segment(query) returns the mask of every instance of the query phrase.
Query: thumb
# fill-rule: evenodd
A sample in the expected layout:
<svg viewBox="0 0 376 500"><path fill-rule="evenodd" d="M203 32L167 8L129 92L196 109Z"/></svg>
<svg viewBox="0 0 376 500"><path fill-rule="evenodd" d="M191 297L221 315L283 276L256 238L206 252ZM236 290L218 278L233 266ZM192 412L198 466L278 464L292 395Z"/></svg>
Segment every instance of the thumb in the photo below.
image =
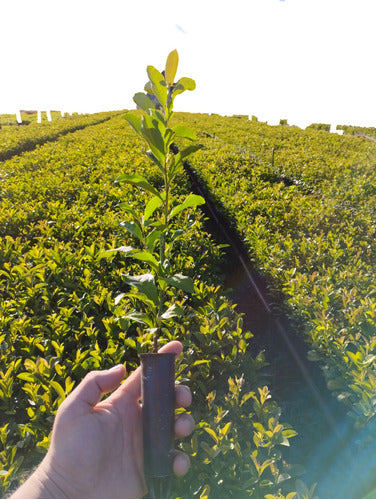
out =
<svg viewBox="0 0 376 500"><path fill-rule="evenodd" d="M78 386L68 397L63 403L64 407L74 413L78 414L89 411L99 403L103 394L113 391L118 387L125 374L125 367L122 365L118 365L108 370L98 371L93 371L87 374L80 384Z"/></svg>

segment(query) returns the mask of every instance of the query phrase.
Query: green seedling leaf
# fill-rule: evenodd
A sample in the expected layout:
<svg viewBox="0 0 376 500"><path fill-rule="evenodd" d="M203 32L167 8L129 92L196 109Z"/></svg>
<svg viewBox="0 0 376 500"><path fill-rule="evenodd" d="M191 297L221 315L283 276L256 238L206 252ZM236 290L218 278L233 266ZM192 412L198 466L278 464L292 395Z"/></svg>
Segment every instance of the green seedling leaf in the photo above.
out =
<svg viewBox="0 0 376 500"><path fill-rule="evenodd" d="M145 94L141 92L134 94L133 101L142 109L146 112L149 113L150 109L155 109L155 106L153 101Z"/></svg>
<svg viewBox="0 0 376 500"><path fill-rule="evenodd" d="M142 136L141 125L141 117L136 115L132 113L127 113L125 116L125 118L130 125L136 132L137 133Z"/></svg>
<svg viewBox="0 0 376 500"><path fill-rule="evenodd" d="M160 197L155 196L148 202L145 208L143 219L146 221L150 218L157 208L159 208L163 203Z"/></svg>
<svg viewBox="0 0 376 500"><path fill-rule="evenodd" d="M156 229L154 229L146 238L146 240L145 245L148 252L152 252L154 250L155 244L159 241L160 235L161 237L162 232Z"/></svg>
<svg viewBox="0 0 376 500"><path fill-rule="evenodd" d="M152 83L149 81L145 84L144 88L145 92L146 92L151 95L155 95L152 87Z"/></svg>
<svg viewBox="0 0 376 500"><path fill-rule="evenodd" d="M179 59L177 50L174 50L168 55L165 68L165 78L168 85L172 85L174 82L178 66Z"/></svg>
<svg viewBox="0 0 376 500"><path fill-rule="evenodd" d="M197 139L196 133L191 129L188 127L182 125L178 125L174 127L173 126L172 131L175 133L176 137L185 138L194 141Z"/></svg>
<svg viewBox="0 0 376 500"><path fill-rule="evenodd" d="M149 77L151 84L151 88L161 105L165 107L167 100L167 87L165 81L165 79L161 73L153 66L149 65L147 68L147 73Z"/></svg>
<svg viewBox="0 0 376 500"><path fill-rule="evenodd" d="M124 277L124 282L129 285L135 287L139 292L144 294L151 300L152 300L155 305L158 305L159 299L158 290L156 286L154 276L149 273L145 274L136 276L132 276L128 275Z"/></svg>
<svg viewBox="0 0 376 500"><path fill-rule="evenodd" d="M174 88L172 94L174 97L179 94L183 93L186 89L191 91L195 89L196 87L195 81L191 79L186 77L181 77L178 81L174 86Z"/></svg>
<svg viewBox="0 0 376 500"><path fill-rule="evenodd" d="M152 162L156 165L157 165L160 170L163 171L163 164L158 157L157 157L153 154L152 150L149 150L145 152L145 153Z"/></svg>
<svg viewBox="0 0 376 500"><path fill-rule="evenodd" d="M142 134L144 138L148 143L153 153L157 158L163 165L163 158L166 153L166 145L164 139L166 129L160 121L150 116L143 116L141 126Z"/></svg>
<svg viewBox="0 0 376 500"><path fill-rule="evenodd" d="M183 160L187 157L200 149L204 149L204 146L201 144L194 144L196 145L191 145L184 149L178 154L180 154L180 158Z"/></svg>
<svg viewBox="0 0 376 500"><path fill-rule="evenodd" d="M188 208L191 208L205 203L205 199L199 195L195 195L191 193L188 196L183 203L173 208L169 215L169 219L171 219L176 215L182 211Z"/></svg>
<svg viewBox="0 0 376 500"><path fill-rule="evenodd" d="M159 264L155 257L149 252L139 252L132 254L131 257L149 264L150 265L151 265L156 272L159 272L160 270Z"/></svg>
<svg viewBox="0 0 376 500"><path fill-rule="evenodd" d="M153 327L153 323L152 318L151 318L145 313L140 312L136 311L133 311L129 313L122 317L122 319L128 319L138 323L144 324L150 327L151 328Z"/></svg>
<svg viewBox="0 0 376 500"><path fill-rule="evenodd" d="M136 186L149 192L158 197L162 199L160 194L147 180L147 179L140 175L136 174L133 175L125 174L120 175L117 180L119 182L125 182Z"/></svg>
<svg viewBox="0 0 376 500"><path fill-rule="evenodd" d="M139 225L134 222L126 221L120 222L120 226L123 227L139 240L142 241L143 239L142 231Z"/></svg>
<svg viewBox="0 0 376 500"><path fill-rule="evenodd" d="M131 214L135 221L136 221L140 224L141 222L139 214L134 208L126 203L121 203L119 206L120 208L126 212Z"/></svg>
<svg viewBox="0 0 376 500"><path fill-rule="evenodd" d="M190 277L182 275L183 274L175 274L174 276L170 277L164 277L158 278L161 280L174 287L182 290L189 293L193 293L194 291L194 285L193 281Z"/></svg>

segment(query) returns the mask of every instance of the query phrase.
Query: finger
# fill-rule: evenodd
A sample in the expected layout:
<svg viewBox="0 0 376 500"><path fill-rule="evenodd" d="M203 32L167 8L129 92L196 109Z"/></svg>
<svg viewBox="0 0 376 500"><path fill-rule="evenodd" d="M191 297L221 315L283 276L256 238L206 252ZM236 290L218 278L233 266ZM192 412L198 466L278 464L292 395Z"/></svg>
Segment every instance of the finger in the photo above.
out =
<svg viewBox="0 0 376 500"><path fill-rule="evenodd" d="M176 407L181 408L179 407L183 407L185 408L190 406L192 401L192 396L191 391L189 387L185 385L176 385L175 391L176 401Z"/></svg>
<svg viewBox="0 0 376 500"><path fill-rule="evenodd" d="M193 417L189 414L185 413L178 416L175 422L175 428L174 426L175 434L175 438L183 438L188 436L193 432L195 423Z"/></svg>
<svg viewBox="0 0 376 500"><path fill-rule="evenodd" d="M141 395L141 369L139 366L126 380L120 389L123 393L125 390L130 398L138 400ZM175 353L175 357L178 357L181 353L183 349L181 342L177 341L171 341L160 349L158 352L163 353Z"/></svg>
<svg viewBox="0 0 376 500"><path fill-rule="evenodd" d="M73 404L78 411L82 404L86 405L92 408L98 404L101 399L103 394L113 391L118 387L125 374L125 367L122 365L117 365L111 369L100 371L93 371L87 374L83 380L64 402L64 406L73 408Z"/></svg>
<svg viewBox="0 0 376 500"><path fill-rule="evenodd" d="M175 455L173 463L173 471L176 476L181 476L185 475L188 471L190 466L190 460L188 455L180 451L175 451Z"/></svg>

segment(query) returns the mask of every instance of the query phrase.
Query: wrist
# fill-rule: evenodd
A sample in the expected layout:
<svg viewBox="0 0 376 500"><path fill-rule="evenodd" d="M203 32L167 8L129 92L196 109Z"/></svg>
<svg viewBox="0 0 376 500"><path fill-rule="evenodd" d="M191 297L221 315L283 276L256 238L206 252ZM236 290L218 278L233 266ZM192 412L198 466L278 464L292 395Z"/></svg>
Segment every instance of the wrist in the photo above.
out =
<svg viewBox="0 0 376 500"><path fill-rule="evenodd" d="M43 498L68 498L68 496L64 490L60 485L55 475L49 466L49 462L47 456L45 458L35 471L31 475L12 495L10 498L32 498L36 499Z"/></svg>

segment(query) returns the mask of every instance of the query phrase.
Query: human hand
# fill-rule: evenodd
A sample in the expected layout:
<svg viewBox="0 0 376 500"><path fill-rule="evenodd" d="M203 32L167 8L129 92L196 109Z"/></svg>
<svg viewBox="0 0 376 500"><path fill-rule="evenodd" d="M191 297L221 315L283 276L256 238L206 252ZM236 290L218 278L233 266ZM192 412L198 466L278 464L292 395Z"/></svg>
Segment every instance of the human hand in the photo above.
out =
<svg viewBox="0 0 376 500"><path fill-rule="evenodd" d="M142 409L139 401L141 393L141 372L139 368L128 377L123 384L119 385L125 374L125 366L119 365L109 370L90 372L61 405L57 413L52 434L50 447L44 459L36 471L15 493L11 498L64 498L140 498L147 492L143 470L142 441ZM193 418L188 414L180 414L175 423L175 433L177 438L185 437L193 431L194 423ZM184 475L189 469L189 457L181 452L176 452L173 467L175 475ZM191 394L188 387L179 384L176 388L176 401L178 407L188 407L191 402ZM160 352L173 352L179 355L182 351L181 342L173 341L162 348ZM101 401L102 394L114 391L109 397Z"/></svg>

